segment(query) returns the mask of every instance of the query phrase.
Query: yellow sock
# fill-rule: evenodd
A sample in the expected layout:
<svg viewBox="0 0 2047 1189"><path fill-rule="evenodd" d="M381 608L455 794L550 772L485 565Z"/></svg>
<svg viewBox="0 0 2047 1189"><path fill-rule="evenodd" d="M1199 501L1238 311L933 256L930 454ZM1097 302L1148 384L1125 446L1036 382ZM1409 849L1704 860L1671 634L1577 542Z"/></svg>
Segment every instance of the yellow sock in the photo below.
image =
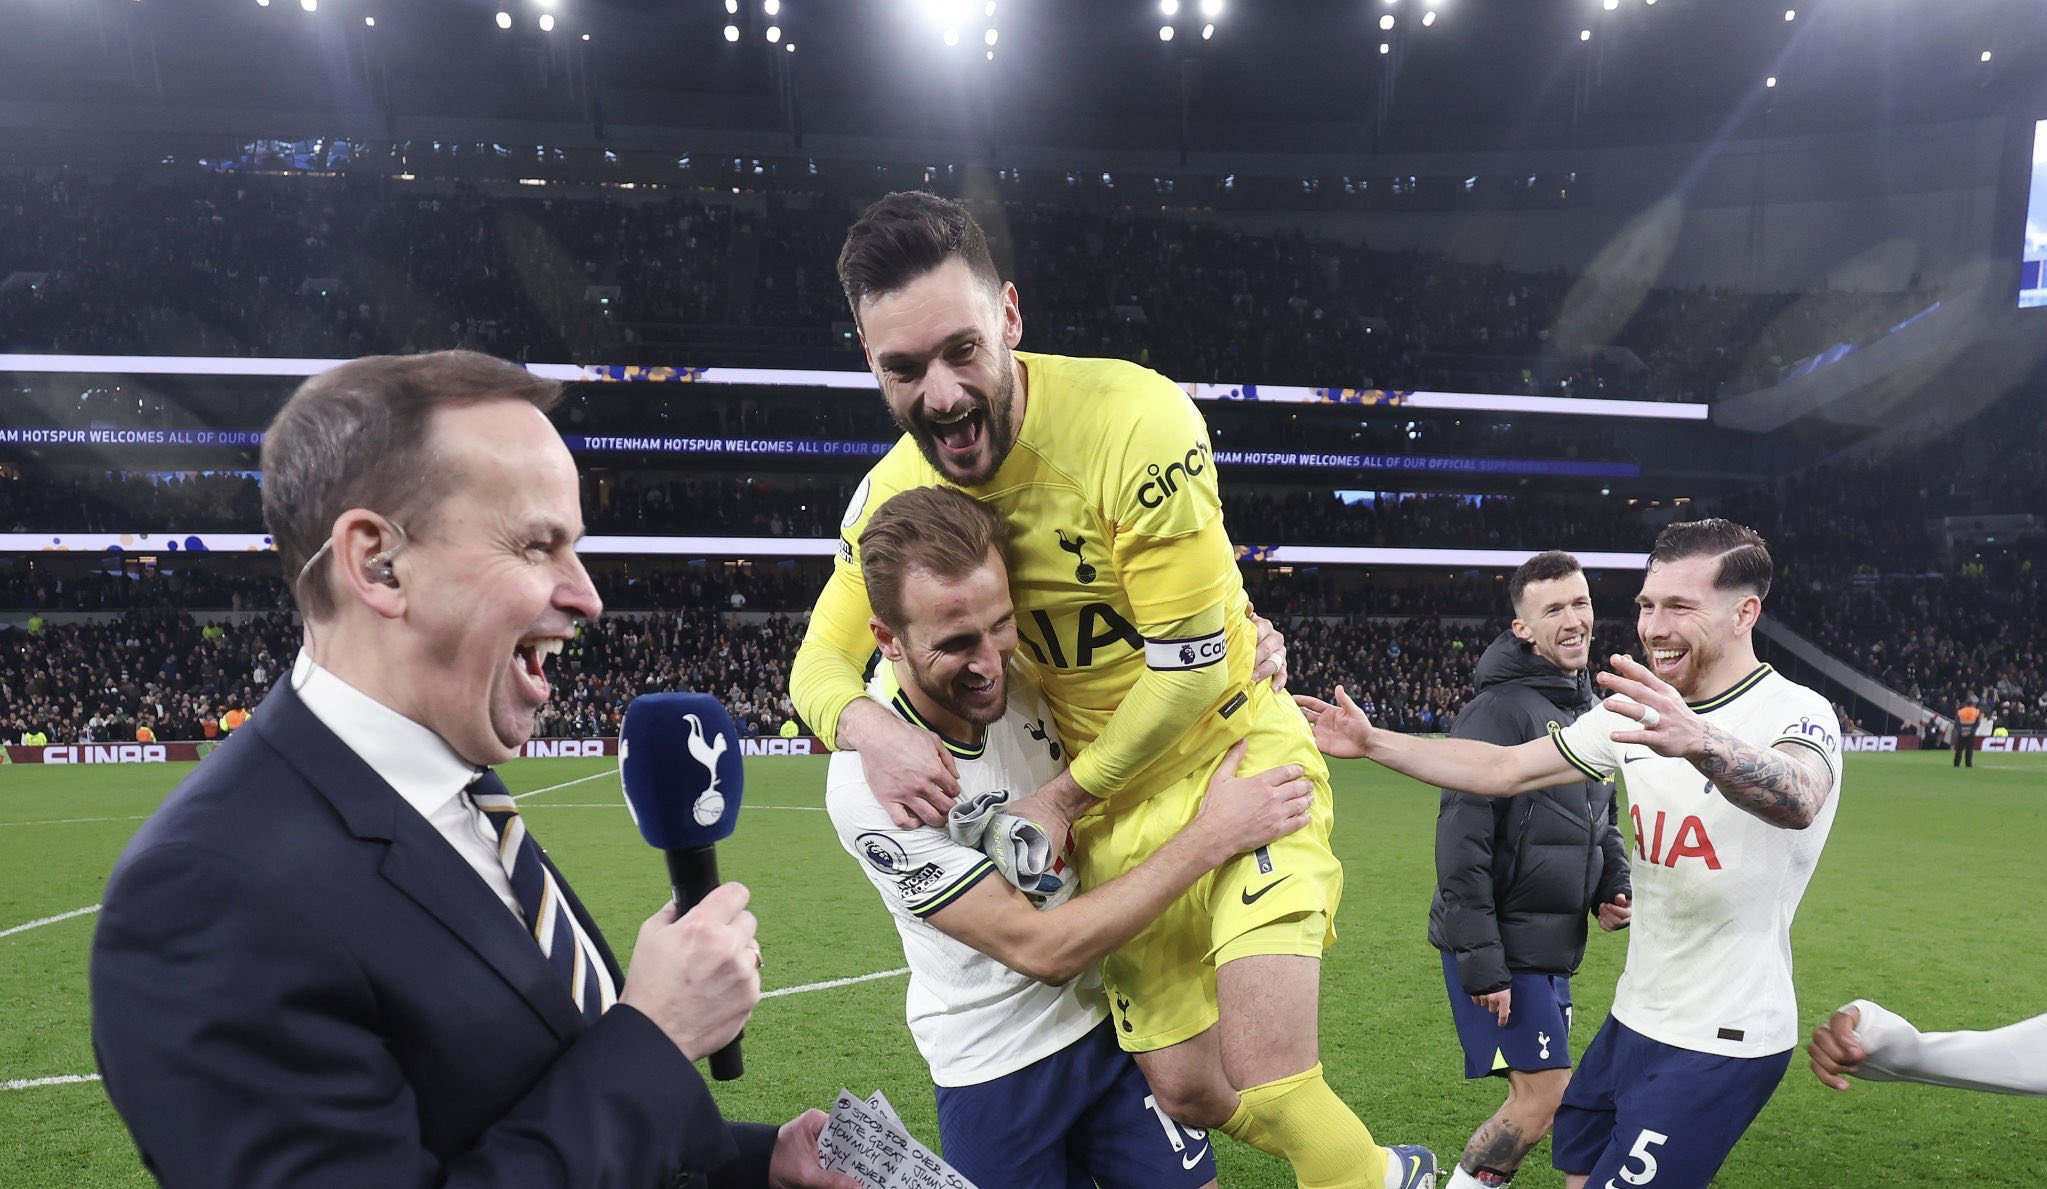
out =
<svg viewBox="0 0 2047 1189"><path fill-rule="evenodd" d="M1277 1146L1269 1131L1253 1115L1241 1098L1239 1105L1229 1120L1219 1128L1223 1133L1239 1141L1272 1155L1285 1158L1286 1153Z"/></svg>
<svg viewBox="0 0 2047 1189"><path fill-rule="evenodd" d="M1224 1131L1290 1161L1301 1189L1383 1189L1387 1168L1387 1151L1374 1141L1368 1129L1328 1086L1319 1063L1308 1071L1241 1091L1239 1109ZM1243 1135L1232 1128L1242 1116L1250 1122Z"/></svg>

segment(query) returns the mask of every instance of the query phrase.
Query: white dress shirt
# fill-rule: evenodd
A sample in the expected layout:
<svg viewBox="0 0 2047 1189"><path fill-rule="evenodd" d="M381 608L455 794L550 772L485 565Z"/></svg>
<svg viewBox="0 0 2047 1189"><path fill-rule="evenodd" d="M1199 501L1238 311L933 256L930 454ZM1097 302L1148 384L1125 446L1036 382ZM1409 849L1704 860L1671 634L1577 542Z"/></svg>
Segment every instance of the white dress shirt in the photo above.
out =
<svg viewBox="0 0 2047 1189"><path fill-rule="evenodd" d="M463 792L480 771L463 760L444 740L428 728L379 703L326 670L301 649L291 673L292 685L306 707L443 837L515 915L524 919L498 852L498 835L486 816Z"/></svg>

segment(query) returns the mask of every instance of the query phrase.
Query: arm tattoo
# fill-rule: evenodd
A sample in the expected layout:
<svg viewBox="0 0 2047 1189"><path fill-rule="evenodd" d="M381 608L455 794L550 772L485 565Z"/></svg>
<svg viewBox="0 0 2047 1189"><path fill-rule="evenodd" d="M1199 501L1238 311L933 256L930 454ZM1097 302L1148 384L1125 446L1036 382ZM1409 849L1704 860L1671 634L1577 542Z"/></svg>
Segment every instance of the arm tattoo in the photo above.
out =
<svg viewBox="0 0 2047 1189"><path fill-rule="evenodd" d="M1736 806L1773 825L1801 830L1814 820L1830 792L1831 776L1817 756L1809 758L1744 743L1717 726L1707 725L1703 752L1690 761Z"/></svg>

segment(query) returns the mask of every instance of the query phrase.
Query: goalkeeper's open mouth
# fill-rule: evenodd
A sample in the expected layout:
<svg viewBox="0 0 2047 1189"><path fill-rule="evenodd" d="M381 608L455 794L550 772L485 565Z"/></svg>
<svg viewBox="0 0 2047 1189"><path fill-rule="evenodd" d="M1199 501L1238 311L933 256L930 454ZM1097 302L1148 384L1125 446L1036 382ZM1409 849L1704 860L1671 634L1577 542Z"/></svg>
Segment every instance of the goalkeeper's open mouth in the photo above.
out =
<svg viewBox="0 0 2047 1189"><path fill-rule="evenodd" d="M945 460L964 469L971 469L970 464L978 458L987 435L987 412L980 402L974 400L941 416L928 416L924 422L926 432Z"/></svg>

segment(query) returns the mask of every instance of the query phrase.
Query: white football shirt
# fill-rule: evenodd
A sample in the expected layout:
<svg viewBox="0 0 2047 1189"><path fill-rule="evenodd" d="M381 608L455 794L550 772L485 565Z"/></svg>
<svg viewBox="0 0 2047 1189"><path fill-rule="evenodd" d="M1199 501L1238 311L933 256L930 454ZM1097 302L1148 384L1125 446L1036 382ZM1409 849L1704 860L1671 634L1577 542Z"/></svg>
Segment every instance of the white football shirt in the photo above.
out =
<svg viewBox="0 0 2047 1189"><path fill-rule="evenodd" d="M1108 1014L1098 974L1092 970L1064 985L1048 985L1019 973L940 930L926 919L982 880L1002 878L982 851L956 843L941 828L900 829L870 791L859 752L839 751L830 761L826 806L844 847L856 858L894 917L911 973L905 1006L909 1028L937 1086L975 1085L1009 1074L1071 1045L1092 1031ZM962 800L1003 790L1020 800L1063 772L1067 761L1050 712L1035 688L1012 668L1006 715L986 729L981 748L946 740L960 777ZM868 692L912 721L920 721L906 699L894 693L892 673L884 663ZM1068 883L1047 907L1072 896L1072 869L1055 869Z"/></svg>
<svg viewBox="0 0 2047 1189"><path fill-rule="evenodd" d="M1798 1044L1799 1024L1792 974L1791 923L1836 816L1842 773L1838 723L1828 699L1763 665L1715 698L1687 705L1742 742L1767 749L1787 742L1806 746L1824 758L1833 777L1828 799L1808 829L1774 827L1731 803L1687 760L1659 756L1641 744L1615 745L1609 736L1637 728L1637 722L1600 705L1552 735L1567 760L1596 780L1619 774L1627 800L1634 908L1626 963L1611 1011L1627 1027L1668 1045L1710 1054L1742 1058L1776 1054Z"/></svg>

